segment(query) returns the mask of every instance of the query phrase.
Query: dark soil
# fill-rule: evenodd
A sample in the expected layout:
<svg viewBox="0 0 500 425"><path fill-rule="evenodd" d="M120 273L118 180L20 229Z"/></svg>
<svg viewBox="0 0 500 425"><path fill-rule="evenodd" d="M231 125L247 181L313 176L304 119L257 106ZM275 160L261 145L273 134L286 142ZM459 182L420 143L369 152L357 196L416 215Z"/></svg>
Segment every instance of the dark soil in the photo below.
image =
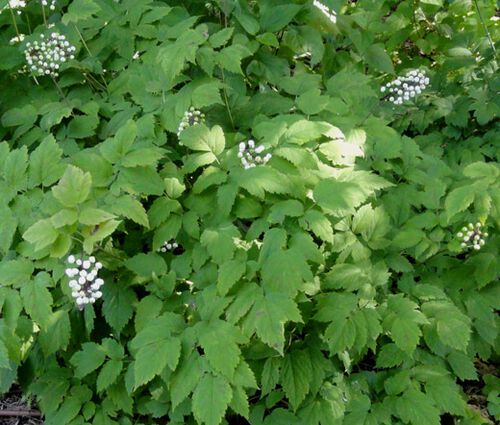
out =
<svg viewBox="0 0 500 425"><path fill-rule="evenodd" d="M20 388L15 386L11 388L10 392L4 395L0 400L0 425L43 425L43 421L38 414L38 416L34 416L32 415L38 413L37 409L33 402L22 397L22 394ZM3 416L2 413L9 413L10 411L17 416ZM19 412L24 412L25 416L19 416Z"/></svg>

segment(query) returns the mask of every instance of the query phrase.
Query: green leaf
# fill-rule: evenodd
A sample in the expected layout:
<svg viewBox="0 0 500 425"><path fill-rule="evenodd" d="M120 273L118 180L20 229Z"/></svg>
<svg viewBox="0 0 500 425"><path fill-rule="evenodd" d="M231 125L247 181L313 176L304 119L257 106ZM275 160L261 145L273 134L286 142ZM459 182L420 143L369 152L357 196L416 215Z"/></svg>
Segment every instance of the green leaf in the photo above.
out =
<svg viewBox="0 0 500 425"><path fill-rule="evenodd" d="M470 204L474 201L475 196L475 192L471 186L462 186L451 191L448 195L445 201L445 209L448 217L450 218L462 211L468 208Z"/></svg>
<svg viewBox="0 0 500 425"><path fill-rule="evenodd" d="M24 307L26 311L34 321L41 325L42 329L46 329L49 324L51 313L52 313L51 308L53 302L51 294L45 285L50 278L46 273L39 273L34 280L30 280L24 283L24 284L21 288L21 295Z"/></svg>
<svg viewBox="0 0 500 425"><path fill-rule="evenodd" d="M225 140L223 131L221 127L217 125L210 129L203 124L194 125L189 127L181 133L180 139L184 145L195 151L210 152L215 157L221 154L225 146Z"/></svg>
<svg viewBox="0 0 500 425"><path fill-rule="evenodd" d="M426 395L430 396L434 403L443 411L459 416L464 415L465 403L460 394L459 388L455 382L449 378L442 378L434 377L425 384Z"/></svg>
<svg viewBox="0 0 500 425"><path fill-rule="evenodd" d="M305 213L304 217L311 231L319 238L324 241L328 242L333 243L333 229L331 223L326 216L319 211L310 209Z"/></svg>
<svg viewBox="0 0 500 425"><path fill-rule="evenodd" d="M30 188L38 185L49 186L56 182L61 176L64 170L64 165L60 163L60 160L63 152L56 142L55 138L52 136L47 136L30 155L29 172L29 177L28 184Z"/></svg>
<svg viewBox="0 0 500 425"><path fill-rule="evenodd" d="M123 361L119 360L112 359L107 362L106 363L101 370L97 378L96 385L97 392L100 393L102 392L116 381L122 370L123 366Z"/></svg>
<svg viewBox="0 0 500 425"><path fill-rule="evenodd" d="M28 155L26 146L21 147L23 148L11 151L8 155L3 165L3 171L5 182L11 189L17 192L26 188L27 182L26 170L28 165Z"/></svg>
<svg viewBox="0 0 500 425"><path fill-rule="evenodd" d="M197 31L190 29L183 31L176 41L165 46L161 46L158 55L158 60L164 72L166 81L170 83L180 74L184 67L186 62L194 63L197 49L205 40L203 36Z"/></svg>
<svg viewBox="0 0 500 425"><path fill-rule="evenodd" d="M227 27L229 28L225 28L210 36L209 40L209 44L214 48L218 48L226 44L232 36L234 29L233 27Z"/></svg>
<svg viewBox="0 0 500 425"><path fill-rule="evenodd" d="M65 350L69 343L70 337L71 327L68 312L63 310L57 310L49 316L46 326L46 329L42 329L39 336L41 346L45 356L49 356L59 350Z"/></svg>
<svg viewBox="0 0 500 425"><path fill-rule="evenodd" d="M302 6L293 4L276 5L266 4L264 3L263 9L261 13L260 25L264 31L272 32L276 32L280 30L288 24L302 8Z"/></svg>
<svg viewBox="0 0 500 425"><path fill-rule="evenodd" d="M238 181L240 186L246 190L251 194L259 198L264 198L266 192L284 194L293 193L293 190L290 186L290 181L287 176L268 166L261 166L248 169L239 175Z"/></svg>
<svg viewBox="0 0 500 425"><path fill-rule="evenodd" d="M109 206L110 210L117 214L118 214L130 219L136 223L141 225L149 229L149 222L147 214L143 206L139 201L128 195L125 195L118 198L113 198L112 202Z"/></svg>
<svg viewBox="0 0 500 425"><path fill-rule="evenodd" d="M172 313L168 313L153 320L132 339L131 344L131 349L135 353L134 372L134 389L145 384L161 373L167 365L171 370L175 370L179 361L181 350L181 345L180 340L172 335L173 331L179 330L179 317Z"/></svg>
<svg viewBox="0 0 500 425"><path fill-rule="evenodd" d="M97 226L96 225L97 230L94 229L93 233L90 236L86 237L83 244L83 248L86 253L90 255L94 248L94 244L101 241L113 233L121 222L117 220L111 219Z"/></svg>
<svg viewBox="0 0 500 425"><path fill-rule="evenodd" d="M164 368L168 365L170 369L175 369L180 355L181 344L179 340L175 338L162 338L159 336L157 341L152 342L144 346L138 351L134 365L134 389L145 384L162 372Z"/></svg>
<svg viewBox="0 0 500 425"><path fill-rule="evenodd" d="M99 145L99 148L102 155L106 160L113 164L118 163L126 156L135 140L138 132L137 125L133 120L128 120L116 133L114 137L107 140Z"/></svg>
<svg viewBox="0 0 500 425"><path fill-rule="evenodd" d="M391 296L388 300L388 314L384 321L384 326L390 330L390 334L397 347L410 354L415 350L422 334L421 330L419 325L429 323L423 314L418 309L418 305L404 297L403 294Z"/></svg>
<svg viewBox="0 0 500 425"><path fill-rule="evenodd" d="M201 345L210 364L214 370L223 374L229 379L232 379L235 370L240 361L241 353L238 344L241 340L241 336L239 330L232 325L221 320L213 320L208 323L200 323L197 329L198 338Z"/></svg>
<svg viewBox="0 0 500 425"><path fill-rule="evenodd" d="M24 234L23 233L23 238L34 245L36 251L40 250L52 244L56 240L58 236L58 232L54 227L50 219L45 219L37 222L28 228Z"/></svg>
<svg viewBox="0 0 500 425"><path fill-rule="evenodd" d="M72 112L72 108L62 103L58 102L52 102L44 105L39 112L42 117L40 121L40 125L41 129L45 130L49 130L54 126L61 123L62 119L70 117ZM48 140L52 138L52 136L48 136Z"/></svg>
<svg viewBox="0 0 500 425"><path fill-rule="evenodd" d="M395 74L394 67L391 60L389 56L386 52L382 44L373 44L366 50L364 55L367 63L371 66L377 70L387 73L391 74Z"/></svg>
<svg viewBox="0 0 500 425"><path fill-rule="evenodd" d="M309 358L307 352L300 350L288 352L284 359L281 374L281 382L286 395L294 411L296 411L308 393L310 388L310 378L312 374L312 366Z"/></svg>
<svg viewBox="0 0 500 425"><path fill-rule="evenodd" d="M225 296L235 283L239 281L244 274L246 270L246 265L245 261L241 260L234 259L223 263L220 267L218 273L217 288L220 295Z"/></svg>
<svg viewBox="0 0 500 425"><path fill-rule="evenodd" d="M315 202L324 209L338 213L352 210L363 202L366 197L363 192L357 184L353 182L344 181L340 181L333 178L325 179L319 182L314 189L313 194Z"/></svg>
<svg viewBox="0 0 500 425"><path fill-rule="evenodd" d="M387 368L398 366L408 357L405 352L398 348L397 344L391 343L383 345L378 354L376 362L377 367L382 368L384 367Z"/></svg>
<svg viewBox="0 0 500 425"><path fill-rule="evenodd" d="M415 389L410 389L395 400L396 412L405 423L409 423L421 425L440 425L440 421L439 410L434 406L430 397L428 397L421 392Z"/></svg>
<svg viewBox="0 0 500 425"><path fill-rule="evenodd" d="M170 386L172 402L172 408L175 409L181 402L185 400L190 393L194 390L199 381L201 373L203 373L199 354L195 351L190 352L187 358L180 362L179 366L173 374L170 380Z"/></svg>
<svg viewBox="0 0 500 425"><path fill-rule="evenodd" d="M54 196L63 206L70 207L74 207L86 200L90 192L92 181L90 173L85 173L80 169L71 165L69 165L58 184L51 189Z"/></svg>
<svg viewBox="0 0 500 425"><path fill-rule="evenodd" d="M290 126L285 133L283 137L287 142L295 144L301 145L318 138L332 130L332 126L324 122L303 120L299 120ZM340 135L341 133L339 129Z"/></svg>
<svg viewBox="0 0 500 425"><path fill-rule="evenodd" d="M194 416L198 423L202 423L208 425L219 425L224 417L227 408L232 398L232 392L231 387L226 379L219 375L215 376L209 373L205 373L199 382L193 394L192 401L192 408Z"/></svg>
<svg viewBox="0 0 500 425"><path fill-rule="evenodd" d="M75 378L82 378L95 370L100 367L103 363L105 359L105 354L102 348L94 342L89 342L82 344L82 350L78 351L71 357L70 362L74 366L75 370Z"/></svg>
<svg viewBox="0 0 500 425"><path fill-rule="evenodd" d="M68 6L68 12L62 16L62 22L66 25L73 22L74 23L87 19L91 17L102 9L92 0L75 0Z"/></svg>
<svg viewBox="0 0 500 425"><path fill-rule="evenodd" d="M20 287L27 281L31 279L31 276L34 270L34 266L32 261L22 258L18 258L20 259L6 261L5 258L0 264L0 282L2 285L9 286Z"/></svg>
<svg viewBox="0 0 500 425"><path fill-rule="evenodd" d="M69 225L75 224L78 218L78 214L76 209L62 209L59 211L50 218L52 225L57 229Z"/></svg>
<svg viewBox="0 0 500 425"><path fill-rule="evenodd" d="M236 74L243 74L241 67L241 63L242 59L246 57L251 55L252 53L248 48L241 44L234 44L225 48L218 52L216 56L217 63L223 68L227 70Z"/></svg>
<svg viewBox="0 0 500 425"><path fill-rule="evenodd" d="M132 316L134 311L134 305L137 300L134 291L129 287L124 287L117 283L109 281L102 288L104 302L103 305L103 312L106 320L118 334L119 334Z"/></svg>
<svg viewBox="0 0 500 425"><path fill-rule="evenodd" d="M470 326L471 322L470 318L461 312L455 305L450 302L444 301L430 301L422 305L422 310L428 318L434 318L437 332L442 343L458 350L465 352L469 343L471 332Z"/></svg>
<svg viewBox="0 0 500 425"><path fill-rule="evenodd" d="M123 189L130 193L143 196L144 195L154 195L161 196L164 192L164 183L162 178L158 174L154 167L148 166L150 167L138 167L122 169L119 176L119 182Z"/></svg>
<svg viewBox="0 0 500 425"><path fill-rule="evenodd" d="M9 355L8 354L7 349L3 341L0 338L0 369L10 369ZM2 387L3 389L3 384Z"/></svg>
<svg viewBox="0 0 500 425"><path fill-rule="evenodd" d="M233 238L239 237L239 233L235 227L231 225L224 225L217 229L206 229L202 234L200 238L201 244L206 247L209 253L217 264L222 264L227 261L232 259L236 248Z"/></svg>
<svg viewBox="0 0 500 425"><path fill-rule="evenodd" d="M18 222L11 210L7 205L0 204L0 223L3 223L0 227L0 252L3 256L7 253L10 248L15 234L17 229Z"/></svg>
<svg viewBox="0 0 500 425"><path fill-rule="evenodd" d="M474 363L470 357L466 354L458 351L453 351L448 355L447 359L452 368L454 374L462 380L477 380L477 372Z"/></svg>
<svg viewBox="0 0 500 425"><path fill-rule="evenodd" d="M163 150L158 148L142 148L128 152L124 158L121 163L124 167L149 166L156 166L157 162L163 157Z"/></svg>
<svg viewBox="0 0 500 425"><path fill-rule="evenodd" d="M249 322L253 325L259 338L265 343L276 350L282 355L285 341L284 334L284 324L289 321L298 322L302 322L300 312L295 302L291 299L279 293L268 293L257 298L248 318Z"/></svg>
<svg viewBox="0 0 500 425"><path fill-rule="evenodd" d="M136 255L125 262L125 267L130 270L139 275L139 276L150 277L153 273L157 276L161 276L167 272L167 266L163 258L159 255L155 253L151 253L145 254L141 253Z"/></svg>
<svg viewBox="0 0 500 425"><path fill-rule="evenodd" d="M82 209L79 216L79 222L86 225L97 225L112 219L116 217L116 216L108 212L101 209L87 207Z"/></svg>
<svg viewBox="0 0 500 425"><path fill-rule="evenodd" d="M304 213L304 209L303 204L296 200L287 200L283 201L277 202L271 207L268 218L271 223L282 223L286 216L291 217L301 217Z"/></svg>

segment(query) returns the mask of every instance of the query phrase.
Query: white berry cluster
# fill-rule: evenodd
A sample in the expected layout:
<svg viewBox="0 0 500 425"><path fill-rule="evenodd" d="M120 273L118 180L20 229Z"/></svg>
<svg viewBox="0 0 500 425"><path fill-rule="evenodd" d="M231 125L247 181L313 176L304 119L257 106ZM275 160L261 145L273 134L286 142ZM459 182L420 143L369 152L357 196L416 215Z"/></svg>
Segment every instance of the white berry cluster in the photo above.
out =
<svg viewBox="0 0 500 425"><path fill-rule="evenodd" d="M14 36L14 37L10 39L9 43L10 45L14 45L14 44L22 42L24 40L25 36L24 34L19 34L18 36Z"/></svg>
<svg viewBox="0 0 500 425"><path fill-rule="evenodd" d="M385 99L386 99L396 105L401 105L403 102L411 99L422 92L428 85L430 80L426 75L424 71L413 70L406 73L406 75L399 77L392 81L381 87L381 93L387 93Z"/></svg>
<svg viewBox="0 0 500 425"><path fill-rule="evenodd" d="M73 254L67 257L67 262L71 265L65 271L66 275L71 279L69 282L69 286L72 290L72 296L75 300L78 307L81 311L87 303L93 304L98 299L102 297L102 293L99 289L104 283L103 279L97 277L99 271L102 267L101 263L96 261L95 257L91 256L87 259L77 259Z"/></svg>
<svg viewBox="0 0 500 425"><path fill-rule="evenodd" d="M50 10L55 10L56 6L56 0L49 0L51 1L45 0L40 0L42 6L48 6Z"/></svg>
<svg viewBox="0 0 500 425"><path fill-rule="evenodd" d="M159 252L165 253L169 251L172 251L180 246L179 245L176 241L171 242L169 241L165 241L162 247L159 248L158 251Z"/></svg>
<svg viewBox="0 0 500 425"><path fill-rule="evenodd" d="M267 163L271 159L272 155L268 153L264 156L259 155L265 150L264 145L255 146L255 141L251 139L246 143L242 141L239 145L239 149L238 156L241 160L243 167L247 169L254 167L257 165L262 165Z"/></svg>
<svg viewBox="0 0 500 425"><path fill-rule="evenodd" d="M17 14L21 14L21 9L25 8L27 3L25 0L9 0L7 5L2 9L1 8L0 13L2 10L11 9L12 11L16 10Z"/></svg>
<svg viewBox="0 0 500 425"><path fill-rule="evenodd" d="M49 75L53 77L57 77L60 66L68 59L74 59L74 53L76 48L69 43L64 35L53 32L47 38L41 33L39 41L29 42L26 44L25 53L26 60L32 72L37 75Z"/></svg>
<svg viewBox="0 0 500 425"><path fill-rule="evenodd" d="M183 130L190 126L198 124L205 121L205 114L191 106L188 111L185 112L181 122L178 127L177 136L179 136Z"/></svg>
<svg viewBox="0 0 500 425"><path fill-rule="evenodd" d="M461 245L462 248L472 248L478 250L486 243L484 238L488 237L488 233L482 232L481 228L482 226L480 222L475 223L477 224L470 223L462 228L460 232L457 233L457 237L462 240Z"/></svg>

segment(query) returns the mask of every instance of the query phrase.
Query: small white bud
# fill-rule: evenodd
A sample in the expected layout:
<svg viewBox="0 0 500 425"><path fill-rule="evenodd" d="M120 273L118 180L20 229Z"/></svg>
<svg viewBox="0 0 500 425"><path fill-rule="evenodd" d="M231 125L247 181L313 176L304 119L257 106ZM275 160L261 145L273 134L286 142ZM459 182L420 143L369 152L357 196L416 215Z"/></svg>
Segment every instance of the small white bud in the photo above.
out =
<svg viewBox="0 0 500 425"><path fill-rule="evenodd" d="M94 256L90 256L89 259L89 260L91 263L95 263L96 261L95 257Z"/></svg>
<svg viewBox="0 0 500 425"><path fill-rule="evenodd" d="M91 264L90 261L87 260L83 262L83 268L86 269L90 268Z"/></svg>
<svg viewBox="0 0 500 425"><path fill-rule="evenodd" d="M474 249L477 250L481 249L480 248L480 246L481 245L478 244L474 245Z"/></svg>
<svg viewBox="0 0 500 425"><path fill-rule="evenodd" d="M251 140L248 140L248 146L253 149L255 147L255 143L253 139L249 139Z"/></svg>
<svg viewBox="0 0 500 425"><path fill-rule="evenodd" d="M77 265L80 266L82 265L82 261L79 259L77 259L76 262Z"/></svg>
<svg viewBox="0 0 500 425"><path fill-rule="evenodd" d="M102 264L100 262L96 262L95 267L98 271L100 269L102 268Z"/></svg>
<svg viewBox="0 0 500 425"><path fill-rule="evenodd" d="M457 237L463 237L464 236L462 232L458 232L457 235Z"/></svg>
<svg viewBox="0 0 500 425"><path fill-rule="evenodd" d="M76 302L78 305L82 305L84 303L84 299L82 297L78 297L76 300Z"/></svg>
<svg viewBox="0 0 500 425"><path fill-rule="evenodd" d="M73 255L69 255L67 259L68 263L73 264L75 261L75 256Z"/></svg>
<svg viewBox="0 0 500 425"><path fill-rule="evenodd" d="M264 145L260 145L256 148L255 149L255 153L259 154L263 152L265 149Z"/></svg>
<svg viewBox="0 0 500 425"><path fill-rule="evenodd" d="M95 280L95 284L100 286L104 285L104 283L103 279L99 278Z"/></svg>
<svg viewBox="0 0 500 425"><path fill-rule="evenodd" d="M463 242L461 243L461 247L463 247L463 248L467 246L467 244Z"/></svg>
<svg viewBox="0 0 500 425"><path fill-rule="evenodd" d="M97 291L96 293L95 291L94 297L97 299L102 297L102 293L101 291Z"/></svg>

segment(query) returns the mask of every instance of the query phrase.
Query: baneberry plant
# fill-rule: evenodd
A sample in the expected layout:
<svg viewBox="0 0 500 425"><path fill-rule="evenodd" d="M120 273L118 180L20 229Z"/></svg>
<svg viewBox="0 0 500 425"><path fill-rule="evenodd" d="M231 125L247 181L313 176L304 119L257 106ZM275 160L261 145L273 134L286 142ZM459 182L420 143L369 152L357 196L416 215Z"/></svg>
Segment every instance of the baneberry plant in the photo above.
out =
<svg viewBox="0 0 500 425"><path fill-rule="evenodd" d="M7 2L0 0L0 391L6 393L14 381L36 399L47 425L148 425L158 423L204 425L351 425L374 424L437 425L452 420L458 424L485 424L498 418L498 380L493 371L499 350L498 243L500 170L498 164L498 21L494 2L485 0L233 1L115 1L93 0ZM480 411L472 394L485 393Z"/></svg>

